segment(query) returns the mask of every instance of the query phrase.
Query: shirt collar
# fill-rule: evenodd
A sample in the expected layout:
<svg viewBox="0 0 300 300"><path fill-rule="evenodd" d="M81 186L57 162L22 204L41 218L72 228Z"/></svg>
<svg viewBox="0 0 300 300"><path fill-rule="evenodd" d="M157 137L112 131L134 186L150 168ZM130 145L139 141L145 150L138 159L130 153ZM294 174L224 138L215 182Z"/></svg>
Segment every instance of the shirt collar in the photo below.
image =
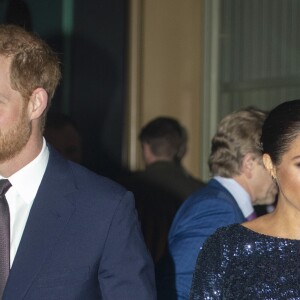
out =
<svg viewBox="0 0 300 300"><path fill-rule="evenodd" d="M242 212L245 217L248 217L254 210L252 204L251 198L247 191L241 186L238 182L231 178L227 178L219 176L214 176L215 181L216 180L230 192L235 199Z"/></svg>
<svg viewBox="0 0 300 300"><path fill-rule="evenodd" d="M33 201L37 192L46 169L49 158L49 150L47 146L44 137L43 139L43 144L42 149L38 156L32 161L24 167L12 175L8 178L12 185L25 201L28 202Z"/></svg>

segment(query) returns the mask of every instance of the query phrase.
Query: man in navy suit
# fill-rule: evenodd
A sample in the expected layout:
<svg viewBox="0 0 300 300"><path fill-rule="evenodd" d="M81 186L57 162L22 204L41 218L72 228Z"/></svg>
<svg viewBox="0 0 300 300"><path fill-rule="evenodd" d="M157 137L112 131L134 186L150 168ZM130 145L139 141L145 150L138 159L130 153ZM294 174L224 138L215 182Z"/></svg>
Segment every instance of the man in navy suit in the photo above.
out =
<svg viewBox="0 0 300 300"><path fill-rule="evenodd" d="M211 151L209 159L209 165L213 178L208 182L207 186L197 191L188 198L179 209L173 221L168 238L168 246L169 254L159 269L157 282L159 299L189 299L189 293L191 285L193 272L198 254L204 242L217 228L235 223L241 223L252 217L254 212L252 205L275 201L276 188L271 178L262 163L262 157L258 146L261 133L261 130L266 114L253 108L248 108L233 113L225 117L219 125L217 132L212 140Z"/></svg>
<svg viewBox="0 0 300 300"><path fill-rule="evenodd" d="M117 299L143 299L148 300L156 298L152 261L146 249L138 223L132 194L117 184L65 159L47 145L42 135L48 107L60 78L59 64L56 56L47 45L38 38L18 27L11 25L0 25L0 179L8 179L11 185L5 196L10 212L10 247L7 262L1 258L1 262L9 265L7 278L0 293L3 300L35 299L39 300L54 299Z"/></svg>

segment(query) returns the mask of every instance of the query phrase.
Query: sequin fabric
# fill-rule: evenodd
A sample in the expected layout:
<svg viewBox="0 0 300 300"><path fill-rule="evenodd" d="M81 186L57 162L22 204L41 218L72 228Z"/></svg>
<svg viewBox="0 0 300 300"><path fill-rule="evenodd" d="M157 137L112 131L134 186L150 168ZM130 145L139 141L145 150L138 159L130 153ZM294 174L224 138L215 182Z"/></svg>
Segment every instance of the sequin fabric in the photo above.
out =
<svg viewBox="0 0 300 300"><path fill-rule="evenodd" d="M216 233L209 237L203 247L198 257L194 274L190 297L191 300L212 300L216 299L231 300L257 300L261 299L268 300L300 300L300 241L273 237L268 236L257 233L246 228L241 225L235 224L217 230Z"/></svg>

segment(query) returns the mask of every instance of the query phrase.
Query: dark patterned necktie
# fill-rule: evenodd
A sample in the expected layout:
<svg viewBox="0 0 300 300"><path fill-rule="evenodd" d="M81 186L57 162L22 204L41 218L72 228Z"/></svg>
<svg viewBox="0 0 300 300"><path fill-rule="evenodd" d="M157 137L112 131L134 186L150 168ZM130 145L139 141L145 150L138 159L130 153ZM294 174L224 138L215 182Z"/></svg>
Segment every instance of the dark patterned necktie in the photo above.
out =
<svg viewBox="0 0 300 300"><path fill-rule="evenodd" d="M2 299L3 292L4 290L9 273L10 267L10 217L8 204L6 199L5 194L11 186L10 182L6 179L2 179L0 182L0 299Z"/></svg>

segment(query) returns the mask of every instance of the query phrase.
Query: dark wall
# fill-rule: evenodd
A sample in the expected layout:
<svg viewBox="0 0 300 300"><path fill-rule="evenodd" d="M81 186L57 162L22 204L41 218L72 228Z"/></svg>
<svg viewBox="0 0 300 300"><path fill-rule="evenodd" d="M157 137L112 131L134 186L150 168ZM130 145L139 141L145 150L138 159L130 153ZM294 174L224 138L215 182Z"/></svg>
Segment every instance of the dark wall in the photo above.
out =
<svg viewBox="0 0 300 300"><path fill-rule="evenodd" d="M124 100L125 95L124 88L124 78L126 39L127 7L126 0L73 0L72 27L71 34L67 36L63 29L63 21L64 16L62 0L13 0L8 1L0 0L1 22L16 22L20 24L26 22L29 28L48 41L51 45L60 55L62 63L63 79L53 101L51 110L66 113L74 119L81 131L83 142L84 155L83 160L85 165L97 172L112 177L116 176L121 166Z"/></svg>
<svg viewBox="0 0 300 300"><path fill-rule="evenodd" d="M74 28L72 61L77 62L71 66L72 71L71 112L80 124L85 136L85 155L88 166L107 175L114 175L115 170L121 162L124 101L124 80L126 21L126 1L114 0L101 1L97 0L88 1L74 0Z"/></svg>

